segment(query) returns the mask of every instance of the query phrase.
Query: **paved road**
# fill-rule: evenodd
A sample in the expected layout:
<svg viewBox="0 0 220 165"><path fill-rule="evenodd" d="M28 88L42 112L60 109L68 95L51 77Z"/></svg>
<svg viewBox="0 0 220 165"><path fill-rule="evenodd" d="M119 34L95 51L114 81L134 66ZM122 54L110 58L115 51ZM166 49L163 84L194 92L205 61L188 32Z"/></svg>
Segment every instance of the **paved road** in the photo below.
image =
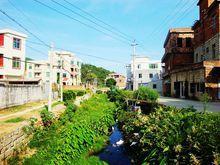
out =
<svg viewBox="0 0 220 165"><path fill-rule="evenodd" d="M158 103L168 106L174 106L178 108L185 108L191 106L192 106L199 111L203 111L203 103L198 101L188 100L184 99L180 99L167 97L163 97L161 96L158 101L160 102ZM208 107L208 111L213 112L220 112L220 102L212 102L210 103L209 103Z"/></svg>

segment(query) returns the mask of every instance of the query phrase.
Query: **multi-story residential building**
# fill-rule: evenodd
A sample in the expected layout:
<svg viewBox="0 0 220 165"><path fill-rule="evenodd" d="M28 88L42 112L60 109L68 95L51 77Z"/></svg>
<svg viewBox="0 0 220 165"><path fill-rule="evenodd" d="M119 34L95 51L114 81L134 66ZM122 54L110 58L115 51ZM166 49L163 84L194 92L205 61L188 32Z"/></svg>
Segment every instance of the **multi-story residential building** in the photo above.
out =
<svg viewBox="0 0 220 165"><path fill-rule="evenodd" d="M45 83L49 83L50 77L50 65L48 61L28 61L26 65L26 77L28 80L33 79L40 80ZM57 79L57 77L55 74L53 77L53 81L54 83Z"/></svg>
<svg viewBox="0 0 220 165"><path fill-rule="evenodd" d="M159 85L159 83L162 84L161 77L162 68L161 66L161 62L155 61L151 61L148 57L136 56L135 56L130 65L127 66L127 88L135 90L138 89L139 86L147 86L151 87L153 86L148 83L156 82L158 83L153 84L154 89L159 91L159 93L162 89L161 90L161 85Z"/></svg>
<svg viewBox="0 0 220 165"><path fill-rule="evenodd" d="M66 85L80 85L81 83L81 65L82 63L80 59L74 54L70 52L64 51L55 51L53 54L53 62L54 66L61 66L62 64L63 71L62 69L63 75L63 84Z"/></svg>
<svg viewBox="0 0 220 165"><path fill-rule="evenodd" d="M113 78L116 82L116 86L120 89L125 89L126 87L126 77L124 75L115 73L112 73L108 75L106 79L106 80L110 78Z"/></svg>
<svg viewBox="0 0 220 165"><path fill-rule="evenodd" d="M180 60L173 60L173 56L174 56L176 52L170 51L170 45L168 43L172 41L169 33L164 45L165 49L165 54L161 61L165 63L165 66L163 76L163 84L164 94L169 93L173 96L177 97L188 98L198 98L205 92L209 94L214 100L220 99L220 37L220 15L219 11L220 7L220 0L200 0L198 3L200 11L200 19L196 21L192 28L195 32L190 32L191 37L194 41L193 40L194 46L192 47L186 48L186 46L182 45L184 53L189 51L189 58L179 58ZM171 48L180 52L179 48L178 43L180 43L176 37L176 42ZM190 34L186 34L180 38L185 38ZM177 61L182 65L180 68L176 62ZM190 49L194 48L194 54ZM173 64L172 68L170 64ZM178 56L178 54L175 55Z"/></svg>
<svg viewBox="0 0 220 165"><path fill-rule="evenodd" d="M177 72L184 67L185 67L193 63L193 47L194 33L192 29L190 28L177 28L173 29L170 29L164 44L165 52L161 62L165 64L163 68L163 94L167 96L171 96L170 95L178 97L187 97L188 95L188 82L186 82L184 77L180 77L176 72Z"/></svg>
<svg viewBox="0 0 220 165"><path fill-rule="evenodd" d="M56 84L60 84L61 73L62 75L62 79L63 85L80 85L81 81L81 60L76 57L73 53L69 52L64 52L54 51L52 54L53 54L53 60L52 58L53 63L52 82ZM26 74L26 78L29 79L41 79L43 83L49 83L50 75L50 63L49 59L44 61L30 61L27 63ZM62 68L61 70L61 66L62 64ZM50 51L49 54L51 54L51 53Z"/></svg>
<svg viewBox="0 0 220 165"><path fill-rule="evenodd" d="M22 79L24 78L25 66L25 62L24 64L25 58L25 53L26 49L25 48L25 44L27 36L24 34L8 29L2 29L4 30L0 30L0 79L8 80L11 79Z"/></svg>

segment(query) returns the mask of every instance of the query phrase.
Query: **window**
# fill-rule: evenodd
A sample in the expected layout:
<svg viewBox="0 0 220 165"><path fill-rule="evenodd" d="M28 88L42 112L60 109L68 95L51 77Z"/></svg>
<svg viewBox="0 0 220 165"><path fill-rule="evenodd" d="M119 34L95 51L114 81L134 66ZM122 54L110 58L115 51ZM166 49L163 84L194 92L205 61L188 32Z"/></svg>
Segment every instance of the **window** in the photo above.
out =
<svg viewBox="0 0 220 165"><path fill-rule="evenodd" d="M201 55L201 61L204 61L205 59L205 55Z"/></svg>
<svg viewBox="0 0 220 165"><path fill-rule="evenodd" d="M20 49L21 47L21 39L15 38L13 38L13 48L16 49Z"/></svg>
<svg viewBox="0 0 220 165"><path fill-rule="evenodd" d="M214 60L216 56L216 45L214 43L212 46L212 54Z"/></svg>
<svg viewBox="0 0 220 165"><path fill-rule="evenodd" d="M208 55L209 51L209 47L206 48L206 52Z"/></svg>
<svg viewBox="0 0 220 165"><path fill-rule="evenodd" d="M178 36L177 41L177 47L182 47L182 38L179 38Z"/></svg>
<svg viewBox="0 0 220 165"><path fill-rule="evenodd" d="M32 69L32 65L29 65L29 69Z"/></svg>
<svg viewBox="0 0 220 165"><path fill-rule="evenodd" d="M196 84L194 83L190 83L190 93L195 93L196 89Z"/></svg>
<svg viewBox="0 0 220 165"><path fill-rule="evenodd" d="M216 26L217 28L216 24L217 20L216 22L216 15L213 15L212 18L212 29L214 33L216 30Z"/></svg>
<svg viewBox="0 0 220 165"><path fill-rule="evenodd" d="M71 61L71 65L74 65L74 61Z"/></svg>
<svg viewBox="0 0 220 165"><path fill-rule="evenodd" d="M0 34L0 46L4 46L4 34Z"/></svg>
<svg viewBox="0 0 220 165"><path fill-rule="evenodd" d="M149 75L150 78L153 78L153 74L151 72Z"/></svg>
<svg viewBox="0 0 220 165"><path fill-rule="evenodd" d="M39 64L35 64L35 68L40 68L40 65Z"/></svg>
<svg viewBox="0 0 220 165"><path fill-rule="evenodd" d="M40 72L36 72L38 73L35 73L35 77L40 77L41 73Z"/></svg>
<svg viewBox="0 0 220 165"><path fill-rule="evenodd" d="M137 68L140 69L141 69L141 64L138 64Z"/></svg>
<svg viewBox="0 0 220 165"><path fill-rule="evenodd" d="M192 42L191 38L187 37L186 40L186 47L191 47L192 46Z"/></svg>
<svg viewBox="0 0 220 165"><path fill-rule="evenodd" d="M204 93L205 91L205 83L201 82L202 83L197 83L197 92L201 92Z"/></svg>
<svg viewBox="0 0 220 165"><path fill-rule="evenodd" d="M142 78L142 74L139 74L139 78Z"/></svg>
<svg viewBox="0 0 220 165"><path fill-rule="evenodd" d="M149 68L151 69L155 69L158 68L158 64L149 64Z"/></svg>
<svg viewBox="0 0 220 165"><path fill-rule="evenodd" d="M21 61L20 58L13 57L12 62L12 68L16 69L20 69L21 65Z"/></svg>
<svg viewBox="0 0 220 165"><path fill-rule="evenodd" d="M0 79L3 79L5 77L2 75L0 75Z"/></svg>
<svg viewBox="0 0 220 165"><path fill-rule="evenodd" d="M66 78L67 77L66 73L63 73L63 77Z"/></svg>
<svg viewBox="0 0 220 165"><path fill-rule="evenodd" d="M4 58L3 54L0 54L0 67L3 67L4 65Z"/></svg>
<svg viewBox="0 0 220 165"><path fill-rule="evenodd" d="M157 84L153 84L153 89L156 89L157 88Z"/></svg>
<svg viewBox="0 0 220 165"><path fill-rule="evenodd" d="M196 60L195 58L196 62L199 62L199 57L197 52L196 54Z"/></svg>
<svg viewBox="0 0 220 165"><path fill-rule="evenodd" d="M50 77L50 72L46 72L46 77Z"/></svg>
<svg viewBox="0 0 220 165"><path fill-rule="evenodd" d="M28 75L29 75L29 78L32 78L32 73L30 71Z"/></svg>

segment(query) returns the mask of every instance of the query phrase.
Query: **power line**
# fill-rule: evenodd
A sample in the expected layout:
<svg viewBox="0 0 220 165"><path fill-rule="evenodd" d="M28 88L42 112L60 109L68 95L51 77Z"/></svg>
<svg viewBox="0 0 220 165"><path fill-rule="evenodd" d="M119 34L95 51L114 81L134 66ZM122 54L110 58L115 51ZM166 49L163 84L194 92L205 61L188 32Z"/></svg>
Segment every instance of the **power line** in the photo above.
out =
<svg viewBox="0 0 220 165"><path fill-rule="evenodd" d="M51 1L67 10L70 11L75 14L79 16L92 23L104 29L105 30L110 32L116 35L117 36L118 36L126 40L126 41L129 40L129 41L131 40L126 37L120 34L119 34L112 30L103 26L92 20L80 14L69 8L54 0L51 0Z"/></svg>
<svg viewBox="0 0 220 165"><path fill-rule="evenodd" d="M14 8L21 14L34 26L38 29L37 25L31 20L33 19L31 19L21 10L17 7L16 6L11 0L7 0L12 7Z"/></svg>
<svg viewBox="0 0 220 165"><path fill-rule="evenodd" d="M17 21L2 10L0 8L0 12L3 14L12 21L14 22L23 29L27 32L31 34L33 36L43 44L48 47L50 48L51 47L47 44L37 36L25 27Z"/></svg>
<svg viewBox="0 0 220 165"><path fill-rule="evenodd" d="M72 17L72 16L66 14L58 10L57 9L50 6L44 3L37 0L32 0L50 9L51 10L52 10L64 16L65 16L70 19L80 23L81 24L92 29L104 34L114 39L126 44L126 45L129 44L130 44L130 43L120 39L105 32L96 28L97 27L92 26L81 21Z"/></svg>
<svg viewBox="0 0 220 165"><path fill-rule="evenodd" d="M13 19L13 18L8 15L3 11L0 8L0 12L1 12L5 15L11 20L17 24L21 27L26 31L32 35L40 41L42 43L39 43L31 41L29 42L31 43L44 46L46 47L50 47L49 48L51 47L47 44L33 33L29 30L27 29L22 25L18 22ZM83 55L83 56L87 56L95 58L102 60L108 61L110 62L123 63L118 61L117 61L100 57L93 55L80 52L72 51L61 48L59 48L57 49L64 50L77 53ZM31 49L39 52L42 53L42 52L32 47L31 48ZM30 49L30 46L29 47Z"/></svg>
<svg viewBox="0 0 220 165"><path fill-rule="evenodd" d="M162 23L154 29L150 34L149 36L148 34L148 37L152 36L154 34L163 27L164 23L165 25L166 23L169 19L170 16L172 19L173 14L172 16L173 12L173 9L172 12L167 15L163 21L164 22L160 22ZM175 6L174 8L176 8L174 9L178 8L182 1L183 0L179 0Z"/></svg>
<svg viewBox="0 0 220 165"><path fill-rule="evenodd" d="M131 36L127 34L126 34L115 27L105 22L99 18L98 18L86 11L78 7L72 3L66 0L62 0L64 1L68 4L76 9L77 9L82 12L88 16L89 16L97 21L98 21L103 24L107 26L117 32L125 36L130 40L134 40L135 39Z"/></svg>

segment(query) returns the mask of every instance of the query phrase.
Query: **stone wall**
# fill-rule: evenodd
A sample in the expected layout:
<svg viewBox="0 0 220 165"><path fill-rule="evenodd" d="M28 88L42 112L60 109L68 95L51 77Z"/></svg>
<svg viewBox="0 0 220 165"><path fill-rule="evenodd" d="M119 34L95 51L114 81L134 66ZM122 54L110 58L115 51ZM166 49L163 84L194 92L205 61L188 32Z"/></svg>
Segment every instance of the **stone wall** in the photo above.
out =
<svg viewBox="0 0 220 165"><path fill-rule="evenodd" d="M27 146L29 139L27 135L27 134L24 133L22 129L23 127L24 126L20 127L8 134L7 134L0 138L0 165L8 164L7 163L7 159L14 155L16 153L16 149L17 149L22 146Z"/></svg>
<svg viewBox="0 0 220 165"><path fill-rule="evenodd" d="M0 84L0 109L3 108L20 105L30 102L38 101L47 99L48 97L48 87L45 85L31 85L9 84L11 85ZM58 96L57 92L54 92L54 99L58 97Z"/></svg>

